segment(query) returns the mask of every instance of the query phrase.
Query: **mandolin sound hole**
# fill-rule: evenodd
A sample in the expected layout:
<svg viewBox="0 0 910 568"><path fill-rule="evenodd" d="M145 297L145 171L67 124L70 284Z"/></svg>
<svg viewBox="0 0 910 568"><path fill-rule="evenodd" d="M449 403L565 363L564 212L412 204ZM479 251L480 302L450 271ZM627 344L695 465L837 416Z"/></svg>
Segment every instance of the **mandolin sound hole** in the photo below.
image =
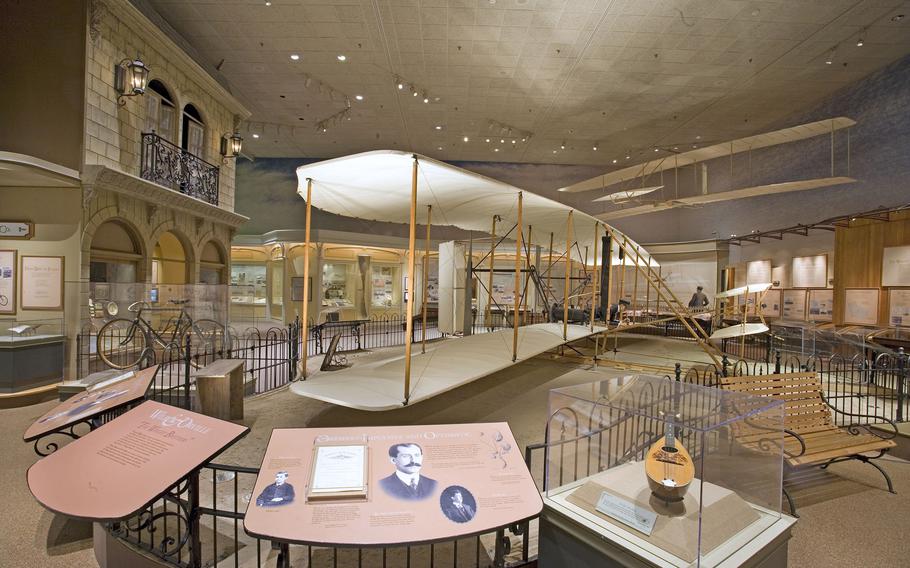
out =
<svg viewBox="0 0 910 568"><path fill-rule="evenodd" d="M674 453L678 452L678 449L675 447L665 446L661 448L663 451L671 454Z"/></svg>

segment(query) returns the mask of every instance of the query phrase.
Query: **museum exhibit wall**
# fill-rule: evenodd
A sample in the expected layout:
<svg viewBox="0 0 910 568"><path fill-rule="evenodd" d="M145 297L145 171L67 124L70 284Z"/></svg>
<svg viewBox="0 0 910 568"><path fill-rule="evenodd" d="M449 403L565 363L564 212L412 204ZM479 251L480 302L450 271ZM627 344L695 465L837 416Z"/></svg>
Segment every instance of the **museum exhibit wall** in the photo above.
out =
<svg viewBox="0 0 910 568"><path fill-rule="evenodd" d="M814 231L809 236L787 235L782 240L770 239L763 239L761 243L745 243L740 246L730 245L729 250L729 266L735 268L734 286L746 286L746 266L748 262L771 259L772 269L772 280L780 283L775 287L788 288L793 286L792 269L794 257L808 257L827 254L827 283L835 276L834 268L837 264L834 247L835 241L833 231Z"/></svg>
<svg viewBox="0 0 910 568"><path fill-rule="evenodd" d="M0 93L0 150L33 156L77 170L82 164L82 141L84 100L86 5L85 0L45 0L40 2L3 2L3 15L0 19L0 65L7 83ZM15 80L15 87L9 84Z"/></svg>

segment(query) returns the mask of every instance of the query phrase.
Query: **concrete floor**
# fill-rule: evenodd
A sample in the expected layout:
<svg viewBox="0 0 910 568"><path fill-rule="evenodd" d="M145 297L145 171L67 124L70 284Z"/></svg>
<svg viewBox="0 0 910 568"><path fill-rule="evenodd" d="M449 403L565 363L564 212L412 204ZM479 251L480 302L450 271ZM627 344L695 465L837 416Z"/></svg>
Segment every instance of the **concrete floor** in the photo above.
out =
<svg viewBox="0 0 910 568"><path fill-rule="evenodd" d="M220 463L259 466L272 427L366 426L508 421L520 447L543 440L549 389L592 381L627 371L604 369L579 372L578 366L540 357L518 365L414 406L380 413L347 409L296 396L284 389L246 400L246 423L253 432L215 460ZM815 470L804 476L794 492L802 517L795 528L790 547L790 565L795 567L850 566L886 567L906 565L910 554L910 540L905 538L910 507L910 463L890 458L881 465L893 476L897 495L886 493L881 475L868 465L857 463L836 464L827 473ZM4 514L0 518L0 566L31 567L68 567L95 566L89 525L66 520L44 510L29 493L25 481L25 470L38 459L31 446L20 441L25 428L54 404L44 403L23 408L0 410L0 421L4 433L0 440L0 483L6 488ZM674 360L704 361L704 355L692 343L656 338L624 339L616 359L672 367Z"/></svg>

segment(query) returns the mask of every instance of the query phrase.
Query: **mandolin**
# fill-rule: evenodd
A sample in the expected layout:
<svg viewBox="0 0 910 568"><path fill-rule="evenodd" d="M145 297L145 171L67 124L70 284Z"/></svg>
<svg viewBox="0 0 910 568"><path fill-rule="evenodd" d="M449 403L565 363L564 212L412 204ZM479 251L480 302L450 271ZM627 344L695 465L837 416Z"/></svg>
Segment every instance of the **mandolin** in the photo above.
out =
<svg viewBox="0 0 910 568"><path fill-rule="evenodd" d="M665 435L650 447L646 457L645 468L649 486L653 495L666 502L674 502L682 500L695 473L691 457L685 448L675 440L675 425L672 418L666 421Z"/></svg>

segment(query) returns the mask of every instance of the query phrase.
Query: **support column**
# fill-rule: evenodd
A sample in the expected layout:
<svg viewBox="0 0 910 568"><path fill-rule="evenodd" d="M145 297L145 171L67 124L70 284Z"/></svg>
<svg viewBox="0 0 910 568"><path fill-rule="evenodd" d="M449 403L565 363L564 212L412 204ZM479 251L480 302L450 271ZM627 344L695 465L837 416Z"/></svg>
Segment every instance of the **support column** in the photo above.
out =
<svg viewBox="0 0 910 568"><path fill-rule="evenodd" d="M305 237L303 287L303 294L301 302L301 321L300 325L302 330L300 339L302 344L296 379L296 380L305 379L307 375L307 356L309 332L308 318L309 314L308 312L309 304L308 299L310 294L309 283L310 259L311 215L312 179L307 178L306 212L305 215Z"/></svg>
<svg viewBox="0 0 910 568"><path fill-rule="evenodd" d="M423 263L423 284L422 307L422 324L421 353L425 353L427 318L428 292L428 280L430 244L431 219L432 205L427 205L427 219L426 230L425 249Z"/></svg>
<svg viewBox="0 0 910 568"><path fill-rule="evenodd" d="M408 280L407 289L408 299L406 311L405 356L404 399L404 404L407 405L410 397L410 381L413 323L415 255L416 227L417 186L418 172L418 162L416 154L413 159L412 176L412 184L409 221L408 261L407 272Z"/></svg>
<svg viewBox="0 0 910 568"><path fill-rule="evenodd" d="M516 229L517 229L516 244L515 273L514 286L515 286L514 295L513 332L513 347L512 362L517 361L518 337L519 313L521 298L521 291L520 287L521 283L522 236L522 214L523 192L518 192L517 220Z"/></svg>
<svg viewBox="0 0 910 568"><path fill-rule="evenodd" d="M485 310L484 324L488 327L488 331L492 331L492 316L491 312L493 287L493 280L495 265L496 233L496 223L498 216L494 214L492 219L491 242L491 246L489 256L489 267L487 293L487 300Z"/></svg>
<svg viewBox="0 0 910 568"><path fill-rule="evenodd" d="M594 233L593 270L593 277L591 291L591 299L590 304L591 308L590 321L590 329L593 334L596 309L596 300L599 283L599 275L597 269L598 259L599 229L600 223L595 221ZM595 351L595 358L596 356L596 349Z"/></svg>
<svg viewBox="0 0 910 568"><path fill-rule="evenodd" d="M567 217L566 236L566 264L564 274L564 295L563 310L564 314L563 337L564 341L567 340L567 323L569 310L568 301L570 281L571 263L571 242L573 211L570 210Z"/></svg>

